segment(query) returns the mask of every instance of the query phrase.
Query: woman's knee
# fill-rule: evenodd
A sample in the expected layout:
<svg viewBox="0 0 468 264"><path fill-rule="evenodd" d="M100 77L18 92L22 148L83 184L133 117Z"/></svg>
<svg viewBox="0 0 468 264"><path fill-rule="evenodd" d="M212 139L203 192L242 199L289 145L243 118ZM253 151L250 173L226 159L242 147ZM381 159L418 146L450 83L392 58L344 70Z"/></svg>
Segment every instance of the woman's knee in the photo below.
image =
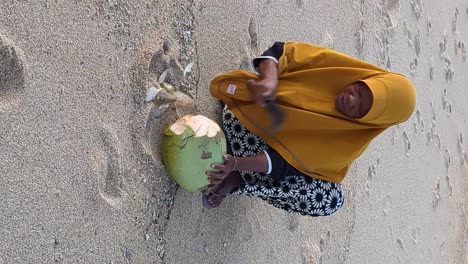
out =
<svg viewBox="0 0 468 264"><path fill-rule="evenodd" d="M340 185L336 183L330 183L325 189L324 187L315 189L311 191L310 199L299 199L295 204L294 208L298 213L315 217L322 216L328 216L333 214L337 211L343 206L344 200L344 193Z"/></svg>

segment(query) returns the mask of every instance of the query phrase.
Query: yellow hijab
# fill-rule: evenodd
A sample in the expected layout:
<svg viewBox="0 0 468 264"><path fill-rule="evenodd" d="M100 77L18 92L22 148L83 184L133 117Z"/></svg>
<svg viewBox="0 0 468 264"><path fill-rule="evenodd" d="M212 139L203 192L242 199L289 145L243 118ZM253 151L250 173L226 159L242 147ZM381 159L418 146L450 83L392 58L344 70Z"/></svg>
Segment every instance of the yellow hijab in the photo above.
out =
<svg viewBox="0 0 468 264"><path fill-rule="evenodd" d="M282 108L286 115L282 129L272 134L267 130L271 121L270 117L264 108L255 103L246 85L248 79L259 79L258 75L241 70L225 73L215 78L211 83L210 91L213 96L223 101L247 129L264 139L268 145L275 149L288 163L305 174L320 179L338 183L343 180L352 162L362 154L372 140L390 126L403 122L411 116L415 106L415 91L410 81L402 75L389 72L375 66L332 50L304 43L286 42L278 64L279 74L279 83L277 95L277 104ZM364 81L373 93L373 104L368 114L359 120L345 117L335 106L335 97L343 88L357 81Z"/></svg>

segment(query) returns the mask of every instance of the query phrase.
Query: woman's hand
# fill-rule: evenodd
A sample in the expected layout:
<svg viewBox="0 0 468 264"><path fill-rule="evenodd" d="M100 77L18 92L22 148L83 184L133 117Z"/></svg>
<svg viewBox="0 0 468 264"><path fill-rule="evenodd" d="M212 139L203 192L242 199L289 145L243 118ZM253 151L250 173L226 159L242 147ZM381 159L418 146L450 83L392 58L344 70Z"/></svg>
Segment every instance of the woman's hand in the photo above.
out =
<svg viewBox="0 0 468 264"><path fill-rule="evenodd" d="M237 158L229 154L225 154L224 156L223 154L224 164L212 164L212 168L219 170L219 172L215 172L207 171L206 174L210 183L208 186L208 191L212 191L218 187L222 182L231 172L236 170L237 164Z"/></svg>
<svg viewBox="0 0 468 264"><path fill-rule="evenodd" d="M277 63L270 59L264 59L259 63L258 70L261 79L257 81L253 80L248 80L247 85L253 96L253 98L258 105L264 106L270 101L276 99L276 93L278 89L278 68Z"/></svg>
<svg viewBox="0 0 468 264"><path fill-rule="evenodd" d="M248 79L247 86L253 95L256 103L262 106L264 106L270 101L274 100L276 96L276 92L278 88L278 79L272 78L270 79L262 79L258 81L252 80L253 79L249 80Z"/></svg>

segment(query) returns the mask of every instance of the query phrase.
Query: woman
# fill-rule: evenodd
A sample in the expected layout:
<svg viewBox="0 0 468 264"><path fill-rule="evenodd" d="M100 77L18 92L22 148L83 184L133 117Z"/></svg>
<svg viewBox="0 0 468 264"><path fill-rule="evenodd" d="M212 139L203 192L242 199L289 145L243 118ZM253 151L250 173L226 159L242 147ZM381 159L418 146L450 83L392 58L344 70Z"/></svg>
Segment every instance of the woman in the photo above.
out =
<svg viewBox="0 0 468 264"><path fill-rule="evenodd" d="M292 212L313 216L331 215L342 206L344 198L340 185L353 161L361 155L373 139L389 127L407 120L412 114L415 104L415 91L410 81L402 75L389 72L367 63L332 50L303 43L293 42L276 43L261 56L253 60L260 76L240 70L218 76L211 83L211 94L223 102L223 124L229 143L230 153L224 156L225 164L212 164L219 173L207 172L210 183L207 194L202 197L206 208L218 207L227 194L240 194L259 197L276 207ZM274 101L286 115L281 129L273 132L267 129L271 117L265 106L268 101Z"/></svg>

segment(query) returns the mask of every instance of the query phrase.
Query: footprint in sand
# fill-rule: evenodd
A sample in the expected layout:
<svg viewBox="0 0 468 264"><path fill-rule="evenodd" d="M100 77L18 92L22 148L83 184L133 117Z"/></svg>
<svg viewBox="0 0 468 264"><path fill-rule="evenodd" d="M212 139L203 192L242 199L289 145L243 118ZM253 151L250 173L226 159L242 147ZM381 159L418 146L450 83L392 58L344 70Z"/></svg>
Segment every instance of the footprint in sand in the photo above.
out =
<svg viewBox="0 0 468 264"><path fill-rule="evenodd" d="M427 131L427 142L430 143L434 143L434 132L432 128L431 129L428 133Z"/></svg>
<svg viewBox="0 0 468 264"><path fill-rule="evenodd" d="M298 9L303 9L305 7L306 3L307 0L296 0L296 5Z"/></svg>
<svg viewBox="0 0 468 264"><path fill-rule="evenodd" d="M432 29L432 23L430 17L427 18L426 29L427 33L431 33L430 32Z"/></svg>
<svg viewBox="0 0 468 264"><path fill-rule="evenodd" d="M403 135L405 146L405 152L407 157L411 156L410 155L411 148L411 144L410 140L406 131L402 133L404 134Z"/></svg>
<svg viewBox="0 0 468 264"><path fill-rule="evenodd" d="M358 53L359 58L363 59L363 53L366 37L365 33L366 25L364 21L364 17L366 17L366 7L363 0L359 1L359 15L358 26L355 34L355 47Z"/></svg>
<svg viewBox="0 0 468 264"><path fill-rule="evenodd" d="M411 75L414 75L416 72L418 64L418 60L416 56L410 64L410 67L409 65Z"/></svg>
<svg viewBox="0 0 468 264"><path fill-rule="evenodd" d="M374 164L371 164L368 169L368 179L371 180L376 176L376 168Z"/></svg>
<svg viewBox="0 0 468 264"><path fill-rule="evenodd" d="M20 104L20 96L17 94L24 88L25 76L24 54L11 40L0 34L0 113L4 113L13 111L19 108Z"/></svg>
<svg viewBox="0 0 468 264"><path fill-rule="evenodd" d="M388 69L390 69L392 65L391 62L390 54L389 49L390 36L388 32L389 31L383 31L385 32L380 33L375 36L376 42L379 48L378 51L377 55L378 55L379 64L387 68Z"/></svg>
<svg viewBox="0 0 468 264"><path fill-rule="evenodd" d="M311 240L309 240L304 243L301 256L302 258L302 264L318 264L322 262L322 252L319 246L314 242Z"/></svg>
<svg viewBox="0 0 468 264"><path fill-rule="evenodd" d="M172 56L171 51L171 47L170 42L166 40L163 45L162 49L157 50L153 55L150 61L148 69L148 78L150 82L159 81L169 83L175 87L179 87L184 80L184 69L180 62ZM160 77L164 75L164 78Z"/></svg>
<svg viewBox="0 0 468 264"><path fill-rule="evenodd" d="M383 1L376 5L382 17L383 23L382 27L376 32L375 37L376 44L378 49L377 54L380 65L384 66L389 70L392 66L390 54L390 44L395 33L397 26L396 20L395 18L398 14L399 1ZM362 0L360 4L360 15L366 16L365 12L363 12L361 7L365 5Z"/></svg>
<svg viewBox="0 0 468 264"><path fill-rule="evenodd" d="M241 225L237 234L239 235L242 240L242 241L246 242L250 240L253 236L253 230L251 221L249 219L245 219L240 225Z"/></svg>
<svg viewBox="0 0 468 264"><path fill-rule="evenodd" d="M424 131L425 130L425 126L420 109L417 109L415 113L416 117L416 122L413 123L414 129L415 134L418 134Z"/></svg>
<svg viewBox="0 0 468 264"><path fill-rule="evenodd" d="M457 28L457 22L459 13L459 9L457 7L454 12L454 16L452 18L452 31L455 32L456 32Z"/></svg>
<svg viewBox="0 0 468 264"><path fill-rule="evenodd" d="M408 254L406 250L406 249L405 245L402 239L401 238L397 238L397 240L396 241L400 249L404 252L406 253L404 254Z"/></svg>
<svg viewBox="0 0 468 264"><path fill-rule="evenodd" d="M392 32L395 30L398 19L399 7L399 0L385 0L378 4L378 8L383 18L383 20L385 27L388 32Z"/></svg>
<svg viewBox="0 0 468 264"><path fill-rule="evenodd" d="M436 112L433 101L431 99L429 103L430 105L431 111L433 123L435 123L432 125L435 125L436 116Z"/></svg>
<svg viewBox="0 0 468 264"><path fill-rule="evenodd" d="M256 56L252 54L258 54L259 44L258 26L255 18L251 17L249 21L248 33L249 37L249 42L241 53L242 54L243 54L242 58L240 59L239 68L245 70L250 71L254 71L254 69L252 63L252 59Z"/></svg>
<svg viewBox="0 0 468 264"><path fill-rule="evenodd" d="M436 118L436 114L433 102L431 100L430 105L432 114L432 118L431 125L432 123L430 130L427 134L427 142L434 144L439 150L441 147L441 145L440 136L435 133L436 128L437 124Z"/></svg>
<svg viewBox="0 0 468 264"><path fill-rule="evenodd" d="M443 91L443 95L441 99L442 100L442 104L443 108L446 112L449 117L452 113L452 104L448 98L447 93L447 89L444 89Z"/></svg>
<svg viewBox="0 0 468 264"><path fill-rule="evenodd" d="M466 62L467 58L467 54L465 42L463 41L455 40L454 47L455 45L455 55L463 57L462 58L463 62Z"/></svg>
<svg viewBox="0 0 468 264"><path fill-rule="evenodd" d="M98 186L100 195L110 206L118 207L126 196L127 194L124 188L123 175L123 168L121 162L121 149L117 135L113 130L105 126L100 133L101 144L101 148L98 152L100 153L94 157L99 157L99 161L100 165L98 169Z"/></svg>
<svg viewBox="0 0 468 264"><path fill-rule="evenodd" d="M171 59L169 55L170 47L170 43L166 40L163 45L163 48L156 51L151 58L150 63L148 68L149 72L149 77L154 79L157 80L163 73L165 71L169 68L170 62Z"/></svg>
<svg viewBox="0 0 468 264"><path fill-rule="evenodd" d="M439 44L439 54L441 59L444 59L446 56L447 47L448 43L448 36L447 34L443 34L443 39Z"/></svg>
<svg viewBox="0 0 468 264"><path fill-rule="evenodd" d="M323 236L320 237L319 246L320 251L322 252L326 251L326 248L325 248L328 242L330 242L331 236L331 232L328 230L325 237Z"/></svg>
<svg viewBox="0 0 468 264"><path fill-rule="evenodd" d="M438 149L440 150L441 148L441 140L440 135L436 134L434 134L434 144L437 148Z"/></svg>
<svg viewBox="0 0 468 264"><path fill-rule="evenodd" d="M394 10L398 9L400 5L400 1L398 0L387 0L385 1L386 6L386 10Z"/></svg>
<svg viewBox="0 0 468 264"><path fill-rule="evenodd" d="M453 69L452 61L447 53L448 41L448 36L447 34L443 34L443 39L439 44L439 54L444 63L445 73L445 78L447 82L451 80L455 74L455 72Z"/></svg>
<svg viewBox="0 0 468 264"><path fill-rule="evenodd" d="M367 196L368 199L370 195L370 193L371 188L370 181L366 180L361 186L364 194Z"/></svg>
<svg viewBox="0 0 468 264"><path fill-rule="evenodd" d="M393 127L392 129L391 127L391 143L394 145L396 145L398 141L398 136L397 127Z"/></svg>
<svg viewBox="0 0 468 264"><path fill-rule="evenodd" d="M451 163L451 157L450 153L448 149L445 149L444 154L445 166L447 170L450 167Z"/></svg>
<svg viewBox="0 0 468 264"><path fill-rule="evenodd" d="M414 48L417 57L418 56L419 56L421 51L420 34L419 29L416 29L416 33L413 34L409 28L405 20L404 22L404 29L406 37L407 40L410 47Z"/></svg>
<svg viewBox="0 0 468 264"><path fill-rule="evenodd" d="M466 156L465 150L463 136L461 132L459 132L459 135L457 139L457 149L459 153L460 161L461 166L464 166L465 162L465 154Z"/></svg>
<svg viewBox="0 0 468 264"><path fill-rule="evenodd" d="M383 203L383 209L384 207L383 212L386 217L392 210L393 206L392 201L392 197L388 195L384 198Z"/></svg>
<svg viewBox="0 0 468 264"><path fill-rule="evenodd" d="M452 61L451 62L450 58L446 57L444 61L445 61L445 79L447 82L451 80L452 80L453 76L455 75L455 71L453 70Z"/></svg>
<svg viewBox="0 0 468 264"><path fill-rule="evenodd" d="M445 177L447 186L448 192L449 197L451 197L453 193L453 189L450 178L448 175Z"/></svg>
<svg viewBox="0 0 468 264"><path fill-rule="evenodd" d="M288 217L288 229L290 232L294 232L297 231L298 228L300 223L300 216L295 214L289 214Z"/></svg>
<svg viewBox="0 0 468 264"><path fill-rule="evenodd" d="M429 75L430 80L432 81L434 77L434 72L435 64L433 58L430 59Z"/></svg>
<svg viewBox="0 0 468 264"><path fill-rule="evenodd" d="M259 45L258 26L255 18L253 17L251 17L249 22L249 26L248 30L250 39L250 45L251 49L255 51L258 49Z"/></svg>
<svg viewBox="0 0 468 264"><path fill-rule="evenodd" d="M433 188L432 195L432 205L433 209L436 209L439 204L439 203L441 200L441 195L440 180L438 179L435 184Z"/></svg>
<svg viewBox="0 0 468 264"><path fill-rule="evenodd" d="M437 208L437 205L438 207L440 200L443 198L440 195L440 180L437 180L434 186L434 188L432 188L432 208Z"/></svg>
<svg viewBox="0 0 468 264"><path fill-rule="evenodd" d="M421 17L423 9L422 2L422 0L412 0L410 1L413 13L418 20Z"/></svg>
<svg viewBox="0 0 468 264"><path fill-rule="evenodd" d="M419 56L421 51L420 34L419 29L415 32L417 33L413 35L413 39L415 51L417 56Z"/></svg>
<svg viewBox="0 0 468 264"><path fill-rule="evenodd" d="M365 41L365 31L364 33L365 28L363 16L363 14L360 14L359 23L358 29L357 30L355 34L355 47L358 53L359 58L363 59L363 52ZM362 12L364 11L359 11Z"/></svg>
<svg viewBox="0 0 468 264"><path fill-rule="evenodd" d="M371 163L368 169L368 179L371 180L377 175L376 170L377 172L377 167L380 163L380 158L376 158L378 159L376 161Z"/></svg>
<svg viewBox="0 0 468 264"><path fill-rule="evenodd" d="M393 227L390 225L388 225L387 228L386 234L389 241L394 239L395 236L394 235Z"/></svg>
<svg viewBox="0 0 468 264"><path fill-rule="evenodd" d="M415 245L418 244L420 235L420 229L419 227L417 228L413 228L411 236L412 240Z"/></svg>
<svg viewBox="0 0 468 264"><path fill-rule="evenodd" d="M1 34L0 36L0 96L8 96L23 88L24 82L25 81L24 68L22 51L17 48L14 43Z"/></svg>

